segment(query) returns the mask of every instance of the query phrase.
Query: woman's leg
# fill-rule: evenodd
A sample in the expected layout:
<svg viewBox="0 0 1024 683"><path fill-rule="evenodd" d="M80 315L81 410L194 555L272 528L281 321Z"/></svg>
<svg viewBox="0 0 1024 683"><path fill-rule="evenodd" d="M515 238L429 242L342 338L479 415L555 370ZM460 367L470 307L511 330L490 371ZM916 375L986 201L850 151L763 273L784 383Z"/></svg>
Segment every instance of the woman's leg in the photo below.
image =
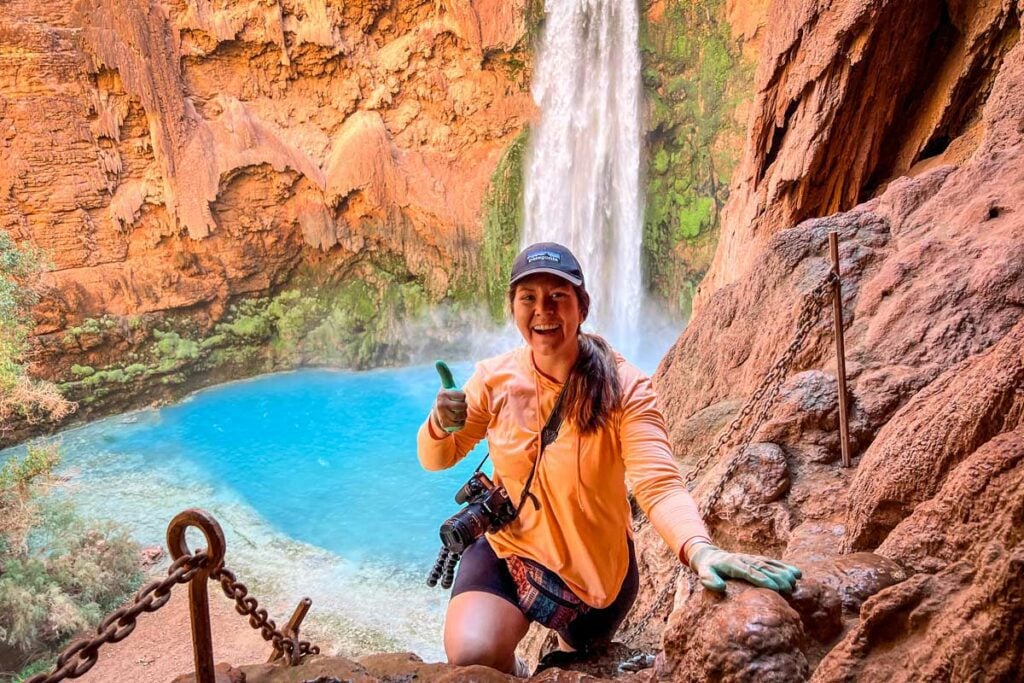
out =
<svg viewBox="0 0 1024 683"><path fill-rule="evenodd" d="M502 597L484 591L467 591L454 596L449 604L444 624L444 644L449 663L464 666L474 664L485 665L506 673L515 673L515 648L526 633L529 625L520 609Z"/></svg>
<svg viewBox="0 0 1024 683"><path fill-rule="evenodd" d="M515 661L514 649L527 631L528 622L519 607L516 587L504 560L497 557L487 541L482 536L463 553L453 587L444 625L444 645L449 662L458 665L482 664L508 673L514 673Z"/></svg>
<svg viewBox="0 0 1024 683"><path fill-rule="evenodd" d="M567 652L572 652L610 642L615 633L634 603L638 592L639 584L638 568L632 539L628 543L630 562L625 579L618 595L611 605L602 609L593 609L576 618L569 626L558 633L560 649Z"/></svg>

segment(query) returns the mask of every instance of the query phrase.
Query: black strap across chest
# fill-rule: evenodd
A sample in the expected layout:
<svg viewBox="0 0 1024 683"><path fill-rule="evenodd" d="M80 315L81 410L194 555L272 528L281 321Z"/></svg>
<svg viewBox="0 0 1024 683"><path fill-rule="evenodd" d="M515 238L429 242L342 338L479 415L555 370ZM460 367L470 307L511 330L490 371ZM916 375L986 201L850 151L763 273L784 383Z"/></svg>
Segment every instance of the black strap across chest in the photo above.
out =
<svg viewBox="0 0 1024 683"><path fill-rule="evenodd" d="M563 419L562 410L562 404L568 379L558 395L546 422L541 431L541 438L540 451L537 458L533 463L531 470L523 489L521 497L511 521L517 518L527 499L532 501L536 510L540 509L539 500L529 491L535 476L545 449L557 439ZM477 467L478 471L489 456L489 452Z"/></svg>

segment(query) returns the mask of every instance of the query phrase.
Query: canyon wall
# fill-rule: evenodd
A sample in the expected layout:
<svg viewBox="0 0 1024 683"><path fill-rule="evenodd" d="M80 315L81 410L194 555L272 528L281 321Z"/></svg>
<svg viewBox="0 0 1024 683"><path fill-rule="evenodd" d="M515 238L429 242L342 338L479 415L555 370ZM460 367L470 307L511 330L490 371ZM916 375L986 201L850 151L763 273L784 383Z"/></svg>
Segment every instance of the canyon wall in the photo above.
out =
<svg viewBox="0 0 1024 683"><path fill-rule="evenodd" d="M773 2L769 10L746 146L730 195L713 266L698 295L696 316L659 367L655 380L681 467L691 469L759 387L779 395L743 450L737 437L710 459L693 493L705 501L723 476L727 483L707 518L714 537L724 548L777 555L805 570L799 589L786 598L734 583L724 601L706 594L687 572L678 575L645 524L637 535L648 570L642 603L658 619L627 624L632 635L662 647L656 674L661 680L1015 681L1024 669L1024 625L1021 427L1024 413L1024 95L1024 46L1019 41L1024 2L842 2L828 4ZM827 233L838 233L853 467L841 468L837 388ZM803 339L797 338L797 318L805 302L810 312ZM795 353L776 375L769 372L796 338Z"/></svg>
<svg viewBox="0 0 1024 683"><path fill-rule="evenodd" d="M533 43L543 28L542 0L366 1L224 2L61 0L41 6L19 0L0 7L0 58L4 63L0 99L0 228L21 244L37 246L49 260L36 317L30 373L55 382L80 405L79 417L178 396L194 387L248 374L309 364L366 367L408 360L420 345L454 353L466 345L450 331L504 316L504 276L518 245L522 216L522 173L530 122L538 115L529 93ZM652 0L644 5L640 39L647 99L645 153L648 213L644 228L644 268L650 290L678 315L687 316L696 285L709 265L749 109L753 72L767 14L766 3L715 2L703 5Z"/></svg>
<svg viewBox="0 0 1024 683"><path fill-rule="evenodd" d="M405 321L439 300L474 304L480 284L483 201L497 163L536 114L528 92L531 39L541 20L537 2L482 0L332 2L328 0L265 2L62 0L44 3L16 0L0 7L0 228L21 242L37 245L50 260L37 320L33 373L62 382L66 394L90 402L166 387L306 362L331 362L358 367L393 360Z"/></svg>
<svg viewBox="0 0 1024 683"><path fill-rule="evenodd" d="M717 289L745 274L773 234L809 218L847 210L883 192L890 180L903 175L914 176L939 165L963 163L977 147L984 133L981 110L989 95L1003 54L1020 36L1013 2L895 2L883 0L876 2L846 3L823 9L811 4L773 2L768 11L768 26L755 78L755 95L744 150L723 217L722 243L698 295L698 305Z"/></svg>

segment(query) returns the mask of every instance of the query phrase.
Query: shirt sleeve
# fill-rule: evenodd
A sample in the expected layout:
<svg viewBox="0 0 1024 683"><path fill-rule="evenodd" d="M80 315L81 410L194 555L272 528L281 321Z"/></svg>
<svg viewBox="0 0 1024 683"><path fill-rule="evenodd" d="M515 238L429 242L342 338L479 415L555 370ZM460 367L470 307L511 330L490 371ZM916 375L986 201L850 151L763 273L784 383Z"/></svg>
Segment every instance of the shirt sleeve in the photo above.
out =
<svg viewBox="0 0 1024 683"><path fill-rule="evenodd" d="M627 477L639 505L660 535L674 552L685 562L682 553L687 542L699 537L707 537L708 533L695 503L687 489L671 451L663 416L657 406L656 397L648 377L643 377L636 382L624 398L623 412L620 427L621 452Z"/></svg>
<svg viewBox="0 0 1024 683"><path fill-rule="evenodd" d="M423 468L431 471L445 469L451 467L461 460L485 436L491 417L489 394L479 365L463 389L466 394L467 406L467 419L464 428L454 433L441 432L433 424L429 414L419 430L417 438L417 454Z"/></svg>

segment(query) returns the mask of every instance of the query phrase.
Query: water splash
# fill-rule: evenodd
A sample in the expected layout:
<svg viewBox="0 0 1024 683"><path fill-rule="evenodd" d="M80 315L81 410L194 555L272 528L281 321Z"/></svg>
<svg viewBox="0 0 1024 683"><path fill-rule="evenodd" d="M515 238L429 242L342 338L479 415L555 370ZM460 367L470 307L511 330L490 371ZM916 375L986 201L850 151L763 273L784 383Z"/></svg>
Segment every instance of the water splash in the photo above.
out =
<svg viewBox="0 0 1024 683"><path fill-rule="evenodd" d="M593 301L589 324L629 357L639 352L638 324L644 299L641 273L642 205L640 193L640 58L638 46L638 11L635 3L618 0L546 0L546 28L539 49L533 87L534 98L543 114L533 133L524 186L525 214L523 244L551 240L567 244L582 262Z"/></svg>

